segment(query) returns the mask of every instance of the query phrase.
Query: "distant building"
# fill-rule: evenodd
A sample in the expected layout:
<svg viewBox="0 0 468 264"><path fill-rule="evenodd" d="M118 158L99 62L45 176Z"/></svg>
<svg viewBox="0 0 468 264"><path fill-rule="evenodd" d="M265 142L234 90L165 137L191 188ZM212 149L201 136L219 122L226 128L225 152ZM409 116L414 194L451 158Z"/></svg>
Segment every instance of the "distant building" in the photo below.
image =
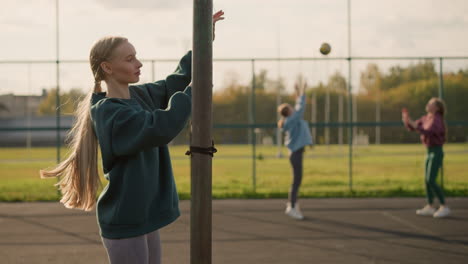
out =
<svg viewBox="0 0 468 264"><path fill-rule="evenodd" d="M8 94L0 95L0 118L23 117L27 117L28 113L32 116L36 116L40 104L47 96L47 92L44 88L42 91L42 95L37 96L35 95L20 95Z"/></svg>
<svg viewBox="0 0 468 264"><path fill-rule="evenodd" d="M57 124L55 116L33 116L31 117L12 117L4 118L0 117L0 147L27 147L50 146L56 146L57 142L57 133L55 129ZM60 126L67 128L72 126L74 120L74 116L61 116L60 121ZM68 130L61 130L60 132L61 144L64 144ZM34 129L30 131L24 129L29 127ZM47 128L50 130L43 130Z"/></svg>
<svg viewBox="0 0 468 264"><path fill-rule="evenodd" d="M0 95L0 147L36 147L57 146L57 120L55 115L37 115L40 103L47 97L47 93L44 89L42 96L20 96L12 94ZM60 120L60 135L60 139L62 147L66 142L66 137L69 131L67 128L71 128L75 120L75 116L71 115L65 115L62 113ZM173 143L188 144L188 133L181 133Z"/></svg>
<svg viewBox="0 0 468 264"><path fill-rule="evenodd" d="M56 116L38 116L38 109L40 104L47 96L47 91L43 89L42 95L20 95L8 94L0 95L0 147L29 146L52 146L56 144L57 139L55 130L39 130L35 129L31 131L23 130L28 127L39 128L43 128L47 127L52 128L56 127ZM61 116L61 127L71 127L73 120L73 116ZM68 131L62 130L60 132L62 144Z"/></svg>

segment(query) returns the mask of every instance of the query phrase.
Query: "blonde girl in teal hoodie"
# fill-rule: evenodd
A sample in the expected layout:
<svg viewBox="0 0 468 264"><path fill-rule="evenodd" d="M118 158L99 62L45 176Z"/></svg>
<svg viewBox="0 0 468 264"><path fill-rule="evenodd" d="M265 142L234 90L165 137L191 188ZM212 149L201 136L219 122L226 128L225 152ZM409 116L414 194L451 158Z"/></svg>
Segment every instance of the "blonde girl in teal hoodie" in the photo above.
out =
<svg viewBox="0 0 468 264"><path fill-rule="evenodd" d="M40 170L41 177L53 177L62 176L58 184L62 194L61 202L68 208L74 208L90 211L96 206L97 218L101 236L109 257L110 263L161 263L161 248L158 230L176 220L179 215L178 198L167 144L178 135L185 126L190 115L191 107L191 52L187 53L180 61L175 71L165 79L152 83L137 85L128 85L138 82L142 64L137 58L135 48L126 38L112 36L99 39L91 49L90 62L95 82L94 88L79 105L76 112L76 121L69 135L71 151L69 157L51 170ZM108 182L96 202L97 191L100 185L97 162L98 156L98 148L100 149L104 176ZM224 13L220 11L214 15L213 22L221 20ZM100 84L106 82L107 92L103 92Z"/></svg>

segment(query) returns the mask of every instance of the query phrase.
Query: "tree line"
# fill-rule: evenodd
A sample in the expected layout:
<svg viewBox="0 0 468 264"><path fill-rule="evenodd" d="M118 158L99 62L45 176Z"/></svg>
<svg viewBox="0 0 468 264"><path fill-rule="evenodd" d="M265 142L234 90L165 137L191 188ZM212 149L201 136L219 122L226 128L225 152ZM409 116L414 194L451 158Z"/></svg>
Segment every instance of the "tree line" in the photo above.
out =
<svg viewBox="0 0 468 264"><path fill-rule="evenodd" d="M380 70L377 64L370 64L360 73L359 90L349 98L347 80L339 71L332 74L326 82L320 82L307 88L307 104L304 119L310 122L314 120L319 123L325 122L328 111L328 122L348 122L348 104L353 100L356 122L401 122L401 108L406 107L413 118L417 118L425 114L425 106L428 100L439 95L440 78L433 61L423 61L404 67L397 65L392 67L386 72ZM213 94L213 124L232 126L228 128L218 128L213 131L215 140L219 143L228 143L245 144L251 140L251 130L247 128L240 128L240 124L258 123L262 125L262 129L255 131L262 137L271 137L274 142L276 130L273 126L277 121L277 92L281 90L281 103L294 104L294 95L286 92L284 80L269 78L267 70L261 70L255 77L255 116L252 115L252 82L240 83L236 78L232 78ZM443 74L443 95L447 108L446 121L468 121L468 69ZM380 131L380 143L406 143L418 141L418 134L409 133L401 126L381 126ZM63 115L71 114L83 95L80 89L73 89L60 95ZM448 142L467 142L468 126L449 126ZM42 115L55 115L55 90L51 89L37 111ZM348 129L343 127L340 135L336 126L329 128L329 144L335 144L339 142L347 143ZM375 126L359 126L354 131L369 136L370 143L376 142L377 131ZM325 127L317 127L313 136L318 144L325 143ZM189 139L187 128L175 141L182 143ZM298 76L296 82L301 80L304 76Z"/></svg>

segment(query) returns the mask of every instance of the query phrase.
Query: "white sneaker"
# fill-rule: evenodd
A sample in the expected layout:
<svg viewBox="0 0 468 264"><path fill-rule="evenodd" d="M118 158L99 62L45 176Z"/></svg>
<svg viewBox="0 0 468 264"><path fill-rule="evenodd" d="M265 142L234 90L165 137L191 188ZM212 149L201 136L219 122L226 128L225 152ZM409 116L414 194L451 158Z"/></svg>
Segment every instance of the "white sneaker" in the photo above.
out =
<svg viewBox="0 0 468 264"><path fill-rule="evenodd" d="M433 215L434 218L442 218L447 216L450 215L451 212L449 208L445 206L440 206L439 208Z"/></svg>
<svg viewBox="0 0 468 264"><path fill-rule="evenodd" d="M294 209L293 206L292 208L290 203L287 203L287 207L285 211L285 214L289 216L294 219L299 220L305 219L301 212L298 203L296 203Z"/></svg>
<svg viewBox="0 0 468 264"><path fill-rule="evenodd" d="M426 205L424 208L416 210L416 214L418 215L425 216L430 216L434 215L435 211L436 212L435 208L430 205Z"/></svg>

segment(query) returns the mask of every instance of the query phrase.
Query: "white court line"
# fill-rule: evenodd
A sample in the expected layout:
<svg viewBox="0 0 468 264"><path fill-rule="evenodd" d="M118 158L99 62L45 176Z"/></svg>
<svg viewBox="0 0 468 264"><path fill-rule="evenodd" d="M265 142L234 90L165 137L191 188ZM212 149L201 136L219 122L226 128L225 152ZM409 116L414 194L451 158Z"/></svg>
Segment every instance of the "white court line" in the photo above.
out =
<svg viewBox="0 0 468 264"><path fill-rule="evenodd" d="M383 215L392 219L400 223L409 227L413 228L413 229L423 233L429 234L433 236L438 236L438 235L430 230L424 228L418 227L420 226L415 225L410 222L403 219L388 212L385 211L381 213L383 214Z"/></svg>
<svg viewBox="0 0 468 264"><path fill-rule="evenodd" d="M391 214L391 213L385 211L381 213L384 215L402 224L410 227L416 230L433 236L438 237L439 237L438 235L430 230L422 228L413 224L412 223L401 218ZM468 246L462 244L461 247L468 249Z"/></svg>

